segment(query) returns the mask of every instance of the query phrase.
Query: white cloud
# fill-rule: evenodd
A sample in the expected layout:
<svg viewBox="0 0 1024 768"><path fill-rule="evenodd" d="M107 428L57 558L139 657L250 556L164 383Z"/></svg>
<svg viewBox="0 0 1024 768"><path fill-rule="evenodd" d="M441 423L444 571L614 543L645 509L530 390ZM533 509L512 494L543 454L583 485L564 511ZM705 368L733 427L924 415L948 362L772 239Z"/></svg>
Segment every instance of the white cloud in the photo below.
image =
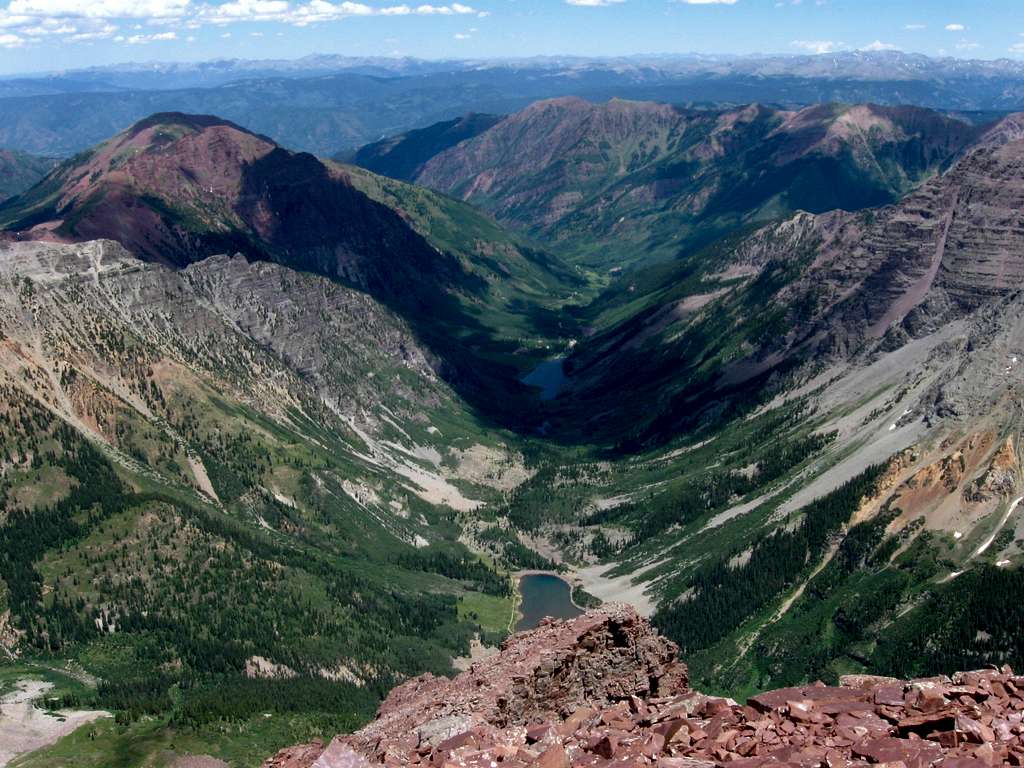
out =
<svg viewBox="0 0 1024 768"><path fill-rule="evenodd" d="M51 35L71 35L77 33L77 28L68 24L63 24L56 26L43 24L21 29L19 33L32 37L41 37Z"/></svg>
<svg viewBox="0 0 1024 768"><path fill-rule="evenodd" d="M958 23L950 23L945 25L944 29L948 31L964 31L966 28L964 24Z"/></svg>
<svg viewBox="0 0 1024 768"><path fill-rule="evenodd" d="M879 40L875 40L875 41L859 49L862 51L896 51L900 50L897 45L890 43L883 42Z"/></svg>
<svg viewBox="0 0 1024 768"><path fill-rule="evenodd" d="M4 47L19 47L30 42L37 42L46 38L55 37L69 43L86 42L110 38L118 29L107 20L100 18L70 17L65 15L45 16L12 15L0 10L0 30L7 30L18 40L10 39Z"/></svg>
<svg viewBox="0 0 1024 768"><path fill-rule="evenodd" d="M191 0L12 0L5 13L14 16L81 18L141 18L145 19L179 17L185 13Z"/></svg>
<svg viewBox="0 0 1024 768"><path fill-rule="evenodd" d="M843 44L832 41L816 40L818 41L806 40L795 40L791 42L792 46L814 54L821 54L830 53L835 51Z"/></svg>
<svg viewBox="0 0 1024 768"><path fill-rule="evenodd" d="M197 17L207 23L221 25L242 22L260 22L273 21L304 26L315 23L341 20L349 17L431 15L449 16L478 14L477 9L458 3L443 5L422 4L414 7L406 4L387 6L371 6L364 3L347 0L335 3L328 0L311 0L297 5L285 0L234 0L228 3L203 5L198 9Z"/></svg>
<svg viewBox="0 0 1024 768"><path fill-rule="evenodd" d="M982 47L979 43L972 41L968 41L964 40L957 43L954 47L958 50L974 50L978 49Z"/></svg>
<svg viewBox="0 0 1024 768"><path fill-rule="evenodd" d="M27 16L7 15L0 11L0 29L25 26L36 22L35 17Z"/></svg>
<svg viewBox="0 0 1024 768"><path fill-rule="evenodd" d="M89 31L80 31L70 35L65 39L70 42L88 42L110 38L117 32L118 27L112 24L105 24Z"/></svg>
<svg viewBox="0 0 1024 768"><path fill-rule="evenodd" d="M289 3L284 0L234 0L236 1L215 5L208 5L199 9L198 14L199 18L214 23L230 23L240 21L265 21L280 20L289 10Z"/></svg>
<svg viewBox="0 0 1024 768"><path fill-rule="evenodd" d="M1024 54L1024 42L1020 43L1016 43L1011 45L1008 50L1010 53L1017 54Z"/></svg>
<svg viewBox="0 0 1024 768"><path fill-rule="evenodd" d="M467 40L472 38L472 34L468 33L454 33L454 39L459 40Z"/></svg>
<svg viewBox="0 0 1024 768"><path fill-rule="evenodd" d="M29 22L29 26L19 25L18 34L30 37L37 38L53 35L71 35L79 32L78 28L73 24L69 23L68 20L60 18L46 18Z"/></svg>
<svg viewBox="0 0 1024 768"><path fill-rule="evenodd" d="M191 0L12 0L6 9L0 9L0 29L10 31L10 36L4 35L5 43L0 43L4 47L21 47L27 40L35 42L51 37L58 38L67 43L80 43L112 38L119 28L110 22L117 19L132 20L143 23L160 24L179 22L189 13ZM146 35L136 35L140 39ZM149 42L141 39L137 42Z"/></svg>
<svg viewBox="0 0 1024 768"><path fill-rule="evenodd" d="M16 35L12 34L0 34L0 47L5 48L17 48L24 45L24 40Z"/></svg>
<svg viewBox="0 0 1024 768"><path fill-rule="evenodd" d="M119 36L114 40L126 42L131 45L141 45L159 41L172 41L177 40L177 36L174 31L161 33L133 35L128 37Z"/></svg>
<svg viewBox="0 0 1024 768"><path fill-rule="evenodd" d="M488 11L480 11L464 3L371 5L351 0L232 0L221 3L198 0L12 0L6 9L0 8L0 30L9 30L18 40L9 40L7 45L22 45L26 38L38 39L47 35L59 36L70 42L94 40L112 36L117 28L109 28L109 22L118 19L135 21L140 34L120 38L119 42L141 44L164 38L145 34L145 25L174 25L180 29L195 30L209 24L221 26L244 22L277 22L301 26L365 16L488 16Z"/></svg>
<svg viewBox="0 0 1024 768"><path fill-rule="evenodd" d="M912 23L904 25L903 29L910 31L918 31L926 29L926 25L919 23Z"/></svg>

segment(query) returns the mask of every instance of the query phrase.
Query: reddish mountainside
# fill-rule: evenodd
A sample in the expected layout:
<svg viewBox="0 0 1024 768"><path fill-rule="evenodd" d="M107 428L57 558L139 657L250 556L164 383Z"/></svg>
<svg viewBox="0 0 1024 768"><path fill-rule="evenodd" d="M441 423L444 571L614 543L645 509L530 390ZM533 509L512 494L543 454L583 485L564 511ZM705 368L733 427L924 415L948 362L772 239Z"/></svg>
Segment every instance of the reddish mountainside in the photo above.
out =
<svg viewBox="0 0 1024 768"><path fill-rule="evenodd" d="M821 212L837 208L851 210L891 202L945 165L980 135L980 128L929 110L912 107L818 105L794 112L753 105L728 111L684 110L661 104L615 100L596 105L573 97L539 102L430 159L415 180L486 208L502 219L587 254L587 243L604 242L607 247L586 257L608 266L637 256L668 258L686 246L706 242L744 222L774 218L794 210Z"/></svg>
<svg viewBox="0 0 1024 768"><path fill-rule="evenodd" d="M802 303L805 323L792 318L790 339L814 338L827 328L841 344L849 337L878 337L913 313L912 321L947 320L979 307L982 303L1017 290L1024 276L1024 141L1010 130L1020 117L1014 115L1006 121L1007 130L993 131L1005 141L990 141L968 153L945 174L930 181L896 205L863 213L833 213L815 217L802 216L752 236L738 251L742 262L760 269L772 262L792 262L796 267L811 254L801 277L784 287L776 297L778 305ZM806 313L812 298L817 311Z"/></svg>
<svg viewBox="0 0 1024 768"><path fill-rule="evenodd" d="M492 115L471 113L459 118L434 124L425 128L414 130L367 145L352 153L340 157L373 172L396 179L411 181L422 171L424 165L431 157L481 133L499 122L503 117Z"/></svg>
<svg viewBox="0 0 1024 768"><path fill-rule="evenodd" d="M1024 138L1015 138L1019 116L1011 116L945 173L930 180L896 204L860 212L802 213L712 249L698 265L705 275L693 289L702 305L668 283L655 283L646 308L642 297L629 295L643 311L578 343L566 366L577 387L572 405L582 412L601 413L623 401L617 393L627 386L636 394L639 380L652 399L673 391L682 391L657 428L669 430L731 387L753 386L772 371L808 359L846 358L873 346L896 347L1018 290L1024 275ZM633 421L639 424L653 416L651 406L638 400ZM712 360L714 378L689 368L694 361Z"/></svg>
<svg viewBox="0 0 1024 768"><path fill-rule="evenodd" d="M141 258L181 266L215 253L240 252L250 258L272 260L293 267L341 277L374 292L397 295L427 282L451 280L458 266L429 246L399 215L355 189L343 172L327 167L310 154L288 152L267 139L218 118L171 113L154 115L93 150L62 165L34 189L0 209L0 223L23 238L77 241L105 238L116 240Z"/></svg>
<svg viewBox="0 0 1024 768"><path fill-rule="evenodd" d="M576 768L632 767L685 768L788 766L804 768L884 765L894 768L979 768L999 764L1024 764L1024 678L1005 668L907 681L863 675L844 676L838 688L817 684L768 692L751 698L746 705L688 690L685 666L676 659L676 646L658 635L630 607L608 606L567 622L549 620L538 629L510 637L500 653L451 680L423 676L396 688L382 705L375 721L356 734L284 750L264 763L264 768L367 768L372 765L465 768Z"/></svg>

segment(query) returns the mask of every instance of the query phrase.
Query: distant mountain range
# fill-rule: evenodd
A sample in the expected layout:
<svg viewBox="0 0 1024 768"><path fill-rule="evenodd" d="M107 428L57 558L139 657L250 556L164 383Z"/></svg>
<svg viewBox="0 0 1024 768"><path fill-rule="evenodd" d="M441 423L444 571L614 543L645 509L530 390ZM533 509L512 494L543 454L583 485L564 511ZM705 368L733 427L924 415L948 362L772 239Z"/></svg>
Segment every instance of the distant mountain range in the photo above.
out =
<svg viewBox="0 0 1024 768"><path fill-rule="evenodd" d="M982 127L930 110L912 107L819 105L790 112L760 105L724 110L687 110L657 103L616 100L597 105L574 97L542 101L491 126L471 121L455 146L447 147L435 137L451 136L448 122L361 149L353 160L383 174L414 170L404 178L461 198L493 213L500 221L553 244L585 265L605 269L676 258L738 228L798 211L852 210L894 201L925 178L941 171L983 131Z"/></svg>
<svg viewBox="0 0 1024 768"><path fill-rule="evenodd" d="M223 59L198 62L128 63L0 78L0 82L38 82L40 87L59 88L63 82L72 91L90 84L113 89L159 89L212 86L255 77L355 73L386 77L422 75L492 69L531 70L577 70L600 69L633 74L637 79L662 75L698 74L819 77L836 80L849 79L891 81L973 77L1024 78L1024 63L1014 59L976 60L889 51L848 51L817 55L779 54L725 55L691 54L650 54L618 57L540 56L518 58L429 60L412 57L359 57L331 54L315 54L291 60Z"/></svg>
<svg viewBox="0 0 1024 768"><path fill-rule="evenodd" d="M156 112L214 113L267 135L286 146L327 155L472 112L500 114L516 111L539 99L573 95L596 101L620 98L686 105L738 105L756 101L790 107L825 102L909 104L945 110L1009 112L1024 107L1024 67L1020 62L941 59L891 52L853 52L816 56L715 57L711 56L650 56L615 59L557 58L487 61L476 60L431 62L408 59L371 59L319 56L290 61L220 61L191 64L126 65L0 80L0 146L45 155L68 155L80 151ZM77 116L73 124L62 118L68 109Z"/></svg>

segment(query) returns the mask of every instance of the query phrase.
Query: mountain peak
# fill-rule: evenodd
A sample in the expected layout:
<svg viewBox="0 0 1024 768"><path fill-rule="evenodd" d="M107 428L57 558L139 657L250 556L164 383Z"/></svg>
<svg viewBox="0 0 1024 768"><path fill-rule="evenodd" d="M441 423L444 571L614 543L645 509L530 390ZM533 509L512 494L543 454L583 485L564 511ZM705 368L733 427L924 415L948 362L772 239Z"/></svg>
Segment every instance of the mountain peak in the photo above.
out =
<svg viewBox="0 0 1024 768"><path fill-rule="evenodd" d="M914 681L864 674L843 674L835 687L821 683L768 691L749 698L746 705L689 689L686 666L677 659L677 646L656 634L650 624L627 606L613 604L568 621L546 619L537 629L512 636L499 652L453 679L424 675L395 688L380 707L376 720L354 734L283 750L263 763L263 768L311 768L329 765L369 768L380 765L409 766L428 764L493 765L493 754L513 755L510 765L564 766L611 765L713 766L736 761L748 765L819 764L828 749L830 763L853 764L865 757L878 764L893 756L906 765L982 763L973 757L979 743L1007 752L1015 742L1010 729L989 730L984 723L1009 716L1011 706L1000 690L1018 680L1008 666ZM939 734L939 741L892 737L889 721L899 719L899 735L913 734L922 722ZM965 686L980 692L973 699L955 694ZM714 727L725 735L716 741L704 733ZM854 730L845 720L858 723L859 739L846 736ZM977 736L956 738L954 717L957 729ZM926 713L944 706L939 716Z"/></svg>
<svg viewBox="0 0 1024 768"><path fill-rule="evenodd" d="M103 237L117 239L139 256L179 264L193 259L194 238L174 235L168 230L168 221L189 222L188 230L222 233L232 232L238 223L233 207L245 187L247 170L278 148L277 144L218 117L158 112L84 154L65 162L33 189L0 208L0 226L40 238L74 241ZM217 238L222 248L241 248L241 243Z"/></svg>
<svg viewBox="0 0 1024 768"><path fill-rule="evenodd" d="M271 144L276 144L271 138L255 133L232 122L214 115L202 114L191 114L180 112L159 112L140 120L130 127L123 135L129 138L134 138L152 129L183 128L192 133L198 133L211 128L224 127L254 137Z"/></svg>

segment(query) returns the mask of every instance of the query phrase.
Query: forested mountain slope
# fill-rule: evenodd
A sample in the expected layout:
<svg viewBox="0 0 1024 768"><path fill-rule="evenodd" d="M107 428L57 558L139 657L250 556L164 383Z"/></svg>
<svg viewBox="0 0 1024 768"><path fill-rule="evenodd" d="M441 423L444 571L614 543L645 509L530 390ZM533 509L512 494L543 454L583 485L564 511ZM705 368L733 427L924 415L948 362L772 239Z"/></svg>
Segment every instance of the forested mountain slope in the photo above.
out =
<svg viewBox="0 0 1024 768"><path fill-rule="evenodd" d="M741 186L758 205L701 222L719 233L670 259L616 276L593 302L603 278L564 262L558 215L541 248L463 201L369 171L296 154L220 119L162 115L75 159L0 211L10 225L0 256L0 384L4 389L0 470L4 645L25 664L73 663L101 680L68 701L115 709L123 721L91 746L106 760L119 743L166 751L169 738L243 766L256 750L352 728L391 684L422 671L444 673L498 641L515 622L509 570L561 567L579 601L628 599L680 646L700 687L732 696L851 673L923 674L1024 660L1019 634L1022 478L1024 121L1016 114L982 130L927 111L869 107L688 112L657 105L555 103L532 108L555 117L547 143L567 156L518 191L542 208L561 185L641 178L644 158L673 146L696 163L704 184L727 172L786 183ZM802 172L838 159L858 193L875 189L885 205L814 213L765 204L802 192ZM519 378L554 353L544 366L563 375L549 400ZM445 151L466 158L519 114ZM511 186L530 169L508 156L509 176L479 173L477 182ZM586 213L574 191L561 201ZM674 208L661 221L684 221Z"/></svg>
<svg viewBox="0 0 1024 768"><path fill-rule="evenodd" d="M115 239L141 259L181 267L212 255L241 253L246 259L268 261L334 278L373 295L409 320L419 338L444 363L443 372L472 400L489 397L488 391L507 381L512 399L519 394L516 373L540 353L547 337L568 335L548 315L582 285L581 278L550 253L520 237L511 236L475 210L420 189L380 180L368 173L285 150L268 139L215 117L164 113L152 116L103 144L64 163L32 189L0 206L0 222L15 238L71 242L102 238ZM481 354L491 367L475 364ZM514 408L500 418L515 420Z"/></svg>
<svg viewBox="0 0 1024 768"><path fill-rule="evenodd" d="M770 220L795 211L853 210L891 202L945 166L982 131L976 126L926 109L869 105L817 105L793 112L756 104L730 110L684 110L661 104L615 100L597 105L576 98L538 102L429 160L414 180L489 209L501 220L555 244L583 263L605 269L674 258L747 223Z"/></svg>
<svg viewBox="0 0 1024 768"><path fill-rule="evenodd" d="M82 244L19 243L4 246L0 256L0 384L3 390L0 548L5 610L3 641L8 650L76 659L108 682L99 692L102 705L175 718L200 728L226 714L244 721L267 706L245 680L275 679L293 713L328 713L340 726L355 722L392 681L423 670L446 671L454 657L468 652L471 635L499 632L508 622L509 582L458 542L457 516L477 509L528 476L516 451L494 431L486 433L432 368L432 355L418 344L408 325L366 295L317 276L237 257L214 257L178 271L139 261L114 242L94 241ZM183 701L167 699L171 685L187 692Z"/></svg>
<svg viewBox="0 0 1024 768"><path fill-rule="evenodd" d="M600 597L625 593L649 606L658 625L679 642L701 677L725 691L748 690L863 670L897 674L935 672L950 664L977 665L988 659L1017 659L1021 651L1001 610L985 597L993 589L1016 595L1024 529L1020 512L1024 325L1020 321L1024 143L1016 115L990 131L952 167L894 205L861 212L806 213L718 244L608 311L606 328L580 341L565 361L568 385L549 407L553 427L619 437L615 464L576 462L546 469L546 481L575 489L555 500L532 481L518 491L507 512L540 539L549 539L586 560L607 557L616 567L587 566L578 572Z"/></svg>
<svg viewBox="0 0 1024 768"><path fill-rule="evenodd" d="M39 181L55 164L52 160L36 157L17 151L0 150L0 201L21 193Z"/></svg>

